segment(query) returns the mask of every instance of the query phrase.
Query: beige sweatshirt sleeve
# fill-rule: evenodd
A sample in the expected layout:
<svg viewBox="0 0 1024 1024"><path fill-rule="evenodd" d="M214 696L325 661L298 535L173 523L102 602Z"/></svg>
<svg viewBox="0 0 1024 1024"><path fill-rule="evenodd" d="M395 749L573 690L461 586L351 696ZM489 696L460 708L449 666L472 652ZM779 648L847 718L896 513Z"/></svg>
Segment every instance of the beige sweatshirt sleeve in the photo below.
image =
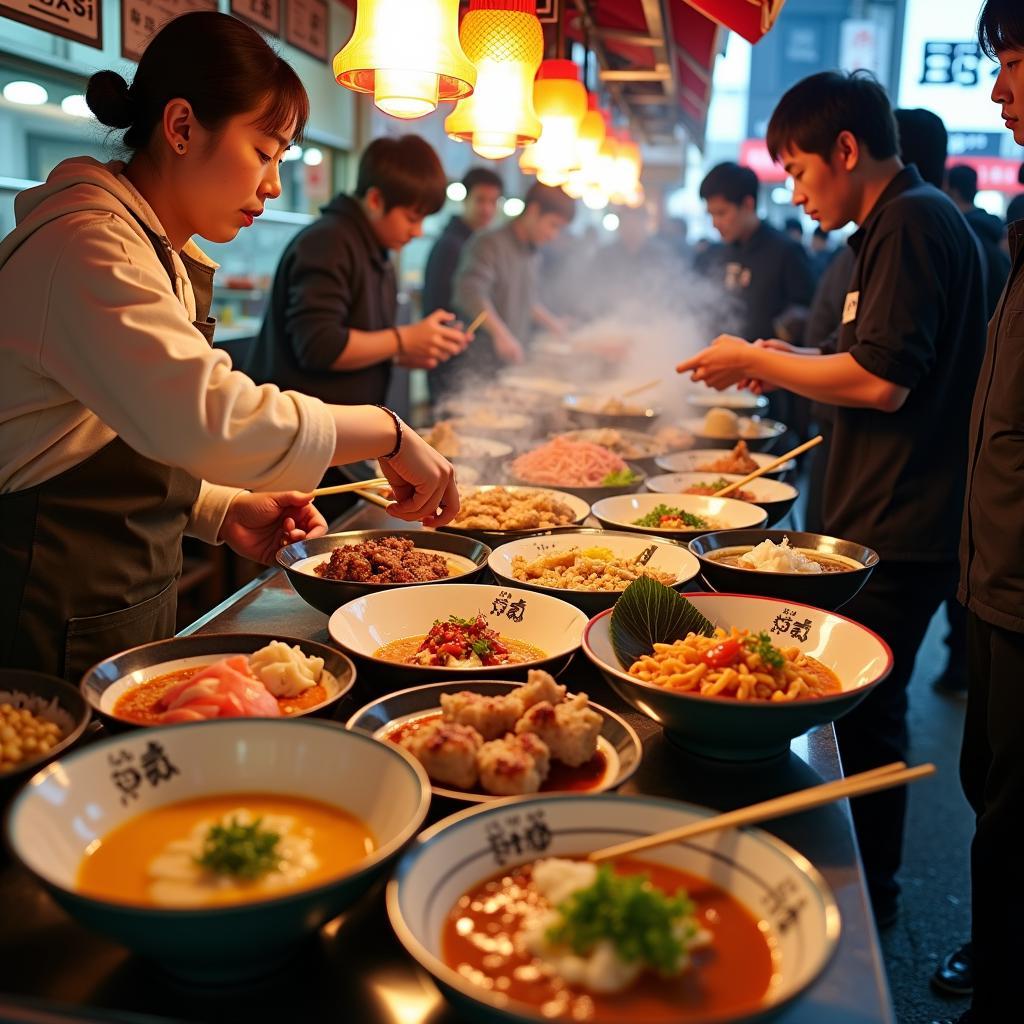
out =
<svg viewBox="0 0 1024 1024"><path fill-rule="evenodd" d="M220 544L219 535L228 508L235 496L244 493L244 489L218 486L202 480L199 494L192 508L190 518L185 530L187 536L196 538L212 545Z"/></svg>
<svg viewBox="0 0 1024 1024"><path fill-rule="evenodd" d="M73 231L49 268L46 320L38 356L40 372L51 377L142 455L182 468L211 483L254 490L311 489L317 485L336 448L333 419L325 405L317 399L267 385L257 386L243 373L233 370L228 354L211 348L190 321L149 245L118 217L103 215Z"/></svg>

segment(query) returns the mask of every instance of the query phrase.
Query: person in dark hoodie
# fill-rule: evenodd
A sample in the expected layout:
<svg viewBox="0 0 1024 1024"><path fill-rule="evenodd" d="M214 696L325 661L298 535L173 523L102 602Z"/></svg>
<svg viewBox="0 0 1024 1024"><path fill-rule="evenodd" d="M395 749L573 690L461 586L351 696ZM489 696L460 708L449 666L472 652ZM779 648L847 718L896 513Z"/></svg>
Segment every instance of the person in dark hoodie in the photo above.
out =
<svg viewBox="0 0 1024 1024"><path fill-rule="evenodd" d="M449 324L454 314L438 308L417 323L397 326L397 284L390 254L422 234L422 221L444 205L447 181L434 149L418 135L374 139L362 154L353 195L339 195L321 211L321 217L298 233L287 247L278 266L263 324L246 365L254 380L300 391L336 404L384 403L394 362L410 368L430 369L464 350L468 340L464 332Z"/></svg>
<svg viewBox="0 0 1024 1024"><path fill-rule="evenodd" d="M494 172L484 167L475 167L468 171L461 182L466 192L461 215L453 215L432 248L425 267L421 309L428 310L452 308L452 289L454 277L464 246L474 234L488 228L496 216L503 189L502 179Z"/></svg>
<svg viewBox="0 0 1024 1024"><path fill-rule="evenodd" d="M1000 219L975 205L975 199L978 189L978 178L976 170L968 165L960 164L949 168L946 178L946 192L964 216L980 243L983 251L987 276L987 312L990 317L994 312L1010 271L1010 260L1001 247L1006 230Z"/></svg>

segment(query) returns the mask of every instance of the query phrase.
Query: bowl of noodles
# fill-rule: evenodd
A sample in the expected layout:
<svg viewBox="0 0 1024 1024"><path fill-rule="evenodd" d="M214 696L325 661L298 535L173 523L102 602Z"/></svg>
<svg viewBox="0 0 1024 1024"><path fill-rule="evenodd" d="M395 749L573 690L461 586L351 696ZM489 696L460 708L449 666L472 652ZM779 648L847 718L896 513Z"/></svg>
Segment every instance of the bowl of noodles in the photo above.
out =
<svg viewBox="0 0 1024 1024"><path fill-rule="evenodd" d="M671 740L696 754L729 761L762 760L785 754L792 740L814 728L836 721L854 707L891 672L893 660L889 646L874 631L835 613L789 600L721 593L681 595L648 582L632 594L628 589L615 608L599 614L589 621L583 637L583 651L621 698L662 725ZM655 640L630 629L629 607L643 591L641 608L646 620L673 624Z"/></svg>
<svg viewBox="0 0 1024 1024"><path fill-rule="evenodd" d="M632 493L642 488L646 475L640 467L629 463L607 448L591 442L574 440L563 436L558 436L526 452L507 464L506 472L511 482L522 485L554 487L574 495L591 504L604 498Z"/></svg>
<svg viewBox="0 0 1024 1024"><path fill-rule="evenodd" d="M572 422L582 428L616 427L642 431L649 429L651 425L660 415L659 410L649 406L641 400L601 395L567 395L562 404L562 408Z"/></svg>

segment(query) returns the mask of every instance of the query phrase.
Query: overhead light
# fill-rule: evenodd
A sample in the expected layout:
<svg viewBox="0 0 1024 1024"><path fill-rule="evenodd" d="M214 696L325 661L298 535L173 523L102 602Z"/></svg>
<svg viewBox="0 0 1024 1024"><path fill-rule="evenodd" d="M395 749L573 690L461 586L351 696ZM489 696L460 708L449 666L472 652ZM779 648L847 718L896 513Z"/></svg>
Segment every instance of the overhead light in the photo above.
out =
<svg viewBox="0 0 1024 1024"><path fill-rule="evenodd" d="M452 182L447 186L446 193L448 199L454 202L461 202L466 198L467 192L465 185L461 182Z"/></svg>
<svg viewBox="0 0 1024 1024"><path fill-rule="evenodd" d="M25 105L42 105L47 103L49 97L46 89L36 82L20 80L8 83L3 90L3 97L10 102Z"/></svg>
<svg viewBox="0 0 1024 1024"><path fill-rule="evenodd" d="M503 211L506 217L512 218L520 215L525 209L525 204L523 200L517 197L511 197L506 199L503 205Z"/></svg>
<svg viewBox="0 0 1024 1024"><path fill-rule="evenodd" d="M789 205L792 199L792 193L787 187L777 186L771 190L771 197L772 201L779 205Z"/></svg>
<svg viewBox="0 0 1024 1024"><path fill-rule="evenodd" d="M516 149L536 141L540 137L542 125L535 112L533 100L534 79L543 57L544 38L540 23L536 16L536 0L471 0L469 10L463 18L459 33L463 50L476 66L477 78L473 94L459 102L445 122L445 130L452 139L471 142L474 152L487 159L500 159L511 155Z"/></svg>
<svg viewBox="0 0 1024 1024"><path fill-rule="evenodd" d="M599 108L597 95L588 93L588 110L580 124L577 135L577 150L581 167L586 167L589 161L596 158L605 139L607 131L606 114Z"/></svg>
<svg viewBox="0 0 1024 1024"><path fill-rule="evenodd" d="M91 118L94 116L91 110L88 106L84 95L78 94L73 94L64 98L61 102L61 108L64 113L70 116L82 118Z"/></svg>
<svg viewBox="0 0 1024 1024"><path fill-rule="evenodd" d="M541 64L534 87L534 105L543 129L535 149L538 181L549 186L559 187L566 182L570 173L580 167L577 145L579 127L587 111L587 93L579 80L577 67L572 60L550 59Z"/></svg>
<svg viewBox="0 0 1024 1024"><path fill-rule="evenodd" d="M431 113L440 102L454 101L471 95L478 74L463 50L458 37L458 0L361 0L357 5L354 31L348 42L334 58L333 69L338 84L357 92L373 94L376 106L385 113L401 119L414 119Z"/></svg>
<svg viewBox="0 0 1024 1024"><path fill-rule="evenodd" d="M324 157L321 150L314 147L310 147L305 150L302 155L303 163L308 166L318 166L322 164Z"/></svg>
<svg viewBox="0 0 1024 1024"><path fill-rule="evenodd" d="M582 197L584 204L587 208L595 211L599 211L606 208L609 204L609 199L607 194L599 188L594 187L585 191Z"/></svg>
<svg viewBox="0 0 1024 1024"><path fill-rule="evenodd" d="M301 146L293 144L286 150L282 158L282 162L292 162L302 159L304 155L304 151Z"/></svg>
<svg viewBox="0 0 1024 1024"><path fill-rule="evenodd" d="M602 225L604 229L610 232L616 231L619 227L620 223L620 219L618 215L614 213L608 213L603 216Z"/></svg>

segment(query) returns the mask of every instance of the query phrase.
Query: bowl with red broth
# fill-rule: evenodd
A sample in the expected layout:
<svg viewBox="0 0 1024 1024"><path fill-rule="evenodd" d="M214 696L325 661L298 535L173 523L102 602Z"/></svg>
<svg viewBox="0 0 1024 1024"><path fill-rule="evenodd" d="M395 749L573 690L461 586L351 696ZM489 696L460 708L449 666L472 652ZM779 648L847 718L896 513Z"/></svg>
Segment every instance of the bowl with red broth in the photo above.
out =
<svg viewBox="0 0 1024 1024"><path fill-rule="evenodd" d="M357 672L351 658L326 644L274 634L226 633L176 637L132 648L96 664L84 675L79 688L89 706L114 728L151 727L230 717L293 719L326 714L353 686Z"/></svg>
<svg viewBox="0 0 1024 1024"><path fill-rule="evenodd" d="M634 774L642 758L642 745L636 732L620 715L569 692L567 685L533 675L528 685L506 680L474 680L430 684L391 693L359 709L345 726L403 746L418 758L431 778L433 796L463 803L483 803L503 796L550 792L596 793L618 788ZM545 744L539 768L529 750L507 749L509 736L530 731Z"/></svg>
<svg viewBox="0 0 1024 1024"><path fill-rule="evenodd" d="M844 616L795 601L728 593L688 593L684 600L719 631L717 636L685 635L667 639L660 650L648 646L642 656L620 660L613 642L612 618L615 609L600 613L587 623L582 650L620 697L663 726L669 739L683 748L706 757L730 761L766 760L786 754L793 739L812 729L835 721L851 710L888 676L894 660L888 644L870 629ZM671 600L683 600L669 590Z"/></svg>
<svg viewBox="0 0 1024 1024"><path fill-rule="evenodd" d="M171 974L200 983L228 983L259 977L286 960L302 941L361 897L421 827L430 802L429 780L417 761L400 748L326 722L233 719L127 733L107 738L68 754L35 774L14 800L6 823L6 839L12 852L61 907L80 924L157 963ZM360 785L338 784L357 777Z"/></svg>
<svg viewBox="0 0 1024 1024"><path fill-rule="evenodd" d="M759 829L724 832L656 848L599 869L584 863L587 852L700 820L713 812L667 799L601 794L592 796L554 795L493 803L445 819L421 834L404 855L388 886L387 905L392 924L405 949L430 973L454 1007L468 1018L535 1024L540 1021L586 1019L601 1024L706 1024L763 1019L798 999L818 979L836 949L841 921L833 895L813 865L793 849ZM615 908L629 905L629 915L619 916Z"/></svg>

